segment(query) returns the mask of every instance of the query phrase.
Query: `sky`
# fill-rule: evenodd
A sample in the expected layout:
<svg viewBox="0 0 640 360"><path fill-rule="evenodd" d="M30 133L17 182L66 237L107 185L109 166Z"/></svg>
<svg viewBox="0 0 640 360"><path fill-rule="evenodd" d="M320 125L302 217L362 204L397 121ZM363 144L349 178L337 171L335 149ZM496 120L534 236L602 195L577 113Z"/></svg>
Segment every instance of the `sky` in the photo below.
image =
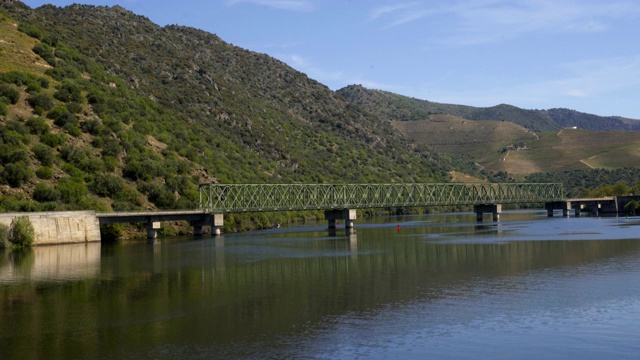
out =
<svg viewBox="0 0 640 360"><path fill-rule="evenodd" d="M27 0L23 3L35 8L46 3L62 6L78 3L109 6L119 5L162 26L173 24L195 27L217 35L228 43L274 57L334 90L354 84L430 101L486 107L504 103L527 109L567 108L603 116L621 116L640 120L640 0L413 0L401 1L364 0L60 0Z"/></svg>

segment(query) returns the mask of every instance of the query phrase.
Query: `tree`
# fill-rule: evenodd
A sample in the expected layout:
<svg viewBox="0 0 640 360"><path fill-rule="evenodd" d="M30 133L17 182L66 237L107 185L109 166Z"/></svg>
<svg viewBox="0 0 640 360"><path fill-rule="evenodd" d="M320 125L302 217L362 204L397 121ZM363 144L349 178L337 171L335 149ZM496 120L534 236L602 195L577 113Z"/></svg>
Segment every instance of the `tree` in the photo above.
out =
<svg viewBox="0 0 640 360"><path fill-rule="evenodd" d="M9 100L11 104L15 104L19 101L20 97L20 93L19 92L14 86L7 84L0 84L0 97L5 97Z"/></svg>
<svg viewBox="0 0 640 360"><path fill-rule="evenodd" d="M36 112L36 113L41 114L53 108L54 104L53 99L48 95L43 93L39 93L39 94L29 97L27 101Z"/></svg>
<svg viewBox="0 0 640 360"><path fill-rule="evenodd" d="M15 217L13 221L12 220L9 241L16 247L28 247L32 245L35 237L35 231L31 222L28 216Z"/></svg>
<svg viewBox="0 0 640 360"><path fill-rule="evenodd" d="M9 241L9 233L10 227L3 223L0 223L0 249L3 248L8 248L11 244Z"/></svg>
<svg viewBox="0 0 640 360"><path fill-rule="evenodd" d="M617 183L613 185L613 191L614 195L619 196L629 194L632 188L625 183L621 181L618 181Z"/></svg>
<svg viewBox="0 0 640 360"><path fill-rule="evenodd" d="M60 191L54 187L51 187L43 183L38 183L35 187L33 195L34 200L41 202L54 202L60 199L61 195Z"/></svg>
<svg viewBox="0 0 640 360"><path fill-rule="evenodd" d="M632 200L624 206L624 208L627 212L627 213L631 215L635 215L636 213L640 208L640 202L636 201L637 200Z"/></svg>
<svg viewBox="0 0 640 360"><path fill-rule="evenodd" d="M36 143L32 148L33 153L43 166L51 166L55 160L55 156L51 147L42 143Z"/></svg>
<svg viewBox="0 0 640 360"><path fill-rule="evenodd" d="M82 198L87 195L87 189L84 182L82 178L72 177L68 177L64 178L61 178L55 188L60 192L61 199L65 202L71 204L75 204L79 203Z"/></svg>
<svg viewBox="0 0 640 360"><path fill-rule="evenodd" d="M2 174L7 183L13 187L20 187L24 183L28 181L33 175L27 164L22 162L18 162L16 163L10 163L5 165L3 174Z"/></svg>

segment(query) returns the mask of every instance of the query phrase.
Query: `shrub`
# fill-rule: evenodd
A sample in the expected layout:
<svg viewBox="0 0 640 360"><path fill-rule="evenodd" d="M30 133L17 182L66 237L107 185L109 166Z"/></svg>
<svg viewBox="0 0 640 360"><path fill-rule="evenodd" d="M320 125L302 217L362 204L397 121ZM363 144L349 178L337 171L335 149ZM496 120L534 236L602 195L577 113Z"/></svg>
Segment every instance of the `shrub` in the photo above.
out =
<svg viewBox="0 0 640 360"><path fill-rule="evenodd" d="M117 200L113 202L112 207L114 211L130 211L137 210L137 209L136 205L131 203L132 202L126 201Z"/></svg>
<svg viewBox="0 0 640 360"><path fill-rule="evenodd" d="M636 201L637 200L632 200L624 206L624 208L627 212L627 213L631 215L635 215L636 213L640 208L640 202Z"/></svg>
<svg viewBox="0 0 640 360"><path fill-rule="evenodd" d="M11 145L15 147L24 142L25 138L23 135L18 132L14 130L10 130L5 128L0 134L5 144Z"/></svg>
<svg viewBox="0 0 640 360"><path fill-rule="evenodd" d="M170 209L175 207L176 199L175 195L169 190L165 187L159 184L148 182L141 182L138 186L138 190L143 193L147 194L148 199L152 202L159 208L166 209Z"/></svg>
<svg viewBox="0 0 640 360"><path fill-rule="evenodd" d="M53 49L47 44L43 43L39 43L34 46L35 47L31 50L38 55L43 59L49 64L52 66L56 65L55 55Z"/></svg>
<svg viewBox="0 0 640 360"><path fill-rule="evenodd" d="M10 71L12 72L4 73L0 74L0 80L7 83L12 83L19 86L27 86L34 81L38 80L34 75L26 72L18 71Z"/></svg>
<svg viewBox="0 0 640 360"><path fill-rule="evenodd" d="M81 111L82 113L83 108L81 104L77 102L71 102L67 104L67 108L70 112L74 114L79 114Z"/></svg>
<svg viewBox="0 0 640 360"><path fill-rule="evenodd" d="M135 189L130 187L125 186L122 190L117 193L113 198L116 201L120 201L127 202L136 207L142 206L145 201L144 196Z"/></svg>
<svg viewBox="0 0 640 360"><path fill-rule="evenodd" d="M51 187L43 183L38 183L35 188L33 196L34 200L42 203L47 202L55 202L59 200L61 196L60 191L53 187Z"/></svg>
<svg viewBox="0 0 640 360"><path fill-rule="evenodd" d="M81 170L74 166L74 165L70 163L66 163L62 165L61 169L68 174L73 177L78 178L83 178L86 174Z"/></svg>
<svg viewBox="0 0 640 360"><path fill-rule="evenodd" d="M103 156L103 164L105 171L113 172L115 169L119 164L119 162L117 158L110 156Z"/></svg>
<svg viewBox="0 0 640 360"><path fill-rule="evenodd" d="M31 222L28 216L22 216L16 218L12 221L10 233L9 240L15 247L28 247L32 245L35 237L35 231Z"/></svg>
<svg viewBox="0 0 640 360"><path fill-rule="evenodd" d="M51 109L54 105L54 100L48 95L43 93L39 93L31 96L26 100L30 105L37 113L41 114Z"/></svg>
<svg viewBox="0 0 640 360"><path fill-rule="evenodd" d="M22 122L13 120L9 120L11 121L7 121L6 126L7 129L15 131L21 134L22 135L28 135L29 133L29 129Z"/></svg>
<svg viewBox="0 0 640 360"><path fill-rule="evenodd" d="M30 129L30 133L35 135L39 135L47 133L50 131L50 127L47 123L45 119L41 117L32 117L27 120L25 124Z"/></svg>
<svg viewBox="0 0 640 360"><path fill-rule="evenodd" d="M65 136L61 134L59 134L45 133L40 136L40 140L42 143L47 145L53 148L58 146L65 141Z"/></svg>
<svg viewBox="0 0 640 360"><path fill-rule="evenodd" d="M75 204L79 203L81 199L87 195L87 189L83 180L84 179L74 177L61 178L55 188L60 192L61 198L64 202L71 204Z"/></svg>
<svg viewBox="0 0 640 360"><path fill-rule="evenodd" d="M0 84L0 97L5 97L9 100L11 104L15 104L19 101L20 95L19 91L13 86L8 84Z"/></svg>
<svg viewBox="0 0 640 360"><path fill-rule="evenodd" d="M91 118L81 123L81 129L86 132L93 135L98 135L102 133L107 134L106 129L102 124L100 120L96 118Z"/></svg>
<svg viewBox="0 0 640 360"><path fill-rule="evenodd" d="M51 166L55 158L52 148L46 145L41 143L36 143L32 149L36 157L40 162L44 166Z"/></svg>
<svg viewBox="0 0 640 360"><path fill-rule="evenodd" d="M33 175L27 164L20 162L16 163L10 163L5 165L4 170L2 174L4 179L7 183L13 187L19 187L30 179Z"/></svg>
<svg viewBox="0 0 640 360"><path fill-rule="evenodd" d="M58 106L53 109L47 113L47 117L54 120L54 124L60 127L64 127L68 125L77 125L77 120L76 116L69 111L65 106Z"/></svg>
<svg viewBox="0 0 640 360"><path fill-rule="evenodd" d="M64 127L65 131L66 129L70 135L74 137L78 137L81 135L81 131L78 126L74 125L70 125L68 124Z"/></svg>
<svg viewBox="0 0 640 360"><path fill-rule="evenodd" d="M107 197L114 197L118 193L124 189L125 185L125 181L121 178L116 176L110 175L96 175L96 176L90 186L91 190L96 194L100 196Z"/></svg>
<svg viewBox="0 0 640 360"><path fill-rule="evenodd" d="M10 232L9 234L10 227L3 223L0 223L0 248L6 248L10 247L11 243L9 242L9 238Z"/></svg>
<svg viewBox="0 0 640 360"><path fill-rule="evenodd" d="M50 84L48 79L47 79L43 77L39 77L37 81L42 88L48 89Z"/></svg>
<svg viewBox="0 0 640 360"><path fill-rule="evenodd" d="M22 32L30 36L31 37L38 39L42 39L45 37L44 33L41 29L36 26L26 23L20 23L18 26L18 31Z"/></svg>
<svg viewBox="0 0 640 360"><path fill-rule="evenodd" d="M120 153L122 149L119 140L112 137L104 137L102 140L103 142L101 146L102 148L102 155L105 156L117 157Z"/></svg>
<svg viewBox="0 0 640 360"><path fill-rule="evenodd" d="M53 169L50 167L46 166L42 166L36 170L36 176L41 179L52 179L54 174Z"/></svg>
<svg viewBox="0 0 640 360"><path fill-rule="evenodd" d="M16 163L21 162L27 165L28 166L30 162L30 158L28 153L26 150L22 149L16 149L16 150L10 152L8 155L6 163Z"/></svg>
<svg viewBox="0 0 640 360"><path fill-rule="evenodd" d="M65 80L58 90L54 93L54 97L59 100L63 102L74 102L79 103L83 101L83 99L80 86L71 80Z"/></svg>
<svg viewBox="0 0 640 360"><path fill-rule="evenodd" d="M42 89L42 87L39 82L33 82L29 84L26 89L26 92L32 95L35 94L39 93Z"/></svg>
<svg viewBox="0 0 640 360"><path fill-rule="evenodd" d="M100 226L101 237L103 241L116 241L122 239L124 232L125 227L124 224L109 224L105 225Z"/></svg>

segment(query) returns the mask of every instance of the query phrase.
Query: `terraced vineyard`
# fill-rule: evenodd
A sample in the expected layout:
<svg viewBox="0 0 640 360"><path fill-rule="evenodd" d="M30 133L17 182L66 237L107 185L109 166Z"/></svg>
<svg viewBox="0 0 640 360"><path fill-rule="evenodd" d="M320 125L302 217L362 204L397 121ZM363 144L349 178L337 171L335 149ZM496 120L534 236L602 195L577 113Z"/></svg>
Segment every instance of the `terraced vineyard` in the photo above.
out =
<svg viewBox="0 0 640 360"><path fill-rule="evenodd" d="M554 132L536 134L513 123L498 121L472 121L449 115L431 115L424 121L393 121L393 126L416 142L428 145L445 154L467 156L487 170L492 171L504 171L517 178L538 172L554 172L572 170L601 168L606 169L614 169L637 166L640 162L640 132L614 131L605 132L576 129L565 129Z"/></svg>

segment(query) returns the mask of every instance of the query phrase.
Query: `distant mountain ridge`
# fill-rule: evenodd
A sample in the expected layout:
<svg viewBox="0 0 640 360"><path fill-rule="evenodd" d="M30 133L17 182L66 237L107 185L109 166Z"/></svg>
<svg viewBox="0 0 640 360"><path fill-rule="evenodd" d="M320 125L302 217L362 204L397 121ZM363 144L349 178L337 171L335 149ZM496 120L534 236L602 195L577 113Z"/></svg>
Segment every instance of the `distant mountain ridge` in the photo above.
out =
<svg viewBox="0 0 640 360"><path fill-rule="evenodd" d="M640 121L614 116L606 117L560 108L545 110L526 110L511 105L503 104L485 108L462 105L446 104L417 99L385 91L368 89L358 85L351 85L336 91L349 101L371 112L378 114L389 121L424 120L430 115L441 114L447 114L471 120L487 120L510 121L535 132L544 132L557 130L567 127L576 127L587 130L606 131L640 131Z"/></svg>

